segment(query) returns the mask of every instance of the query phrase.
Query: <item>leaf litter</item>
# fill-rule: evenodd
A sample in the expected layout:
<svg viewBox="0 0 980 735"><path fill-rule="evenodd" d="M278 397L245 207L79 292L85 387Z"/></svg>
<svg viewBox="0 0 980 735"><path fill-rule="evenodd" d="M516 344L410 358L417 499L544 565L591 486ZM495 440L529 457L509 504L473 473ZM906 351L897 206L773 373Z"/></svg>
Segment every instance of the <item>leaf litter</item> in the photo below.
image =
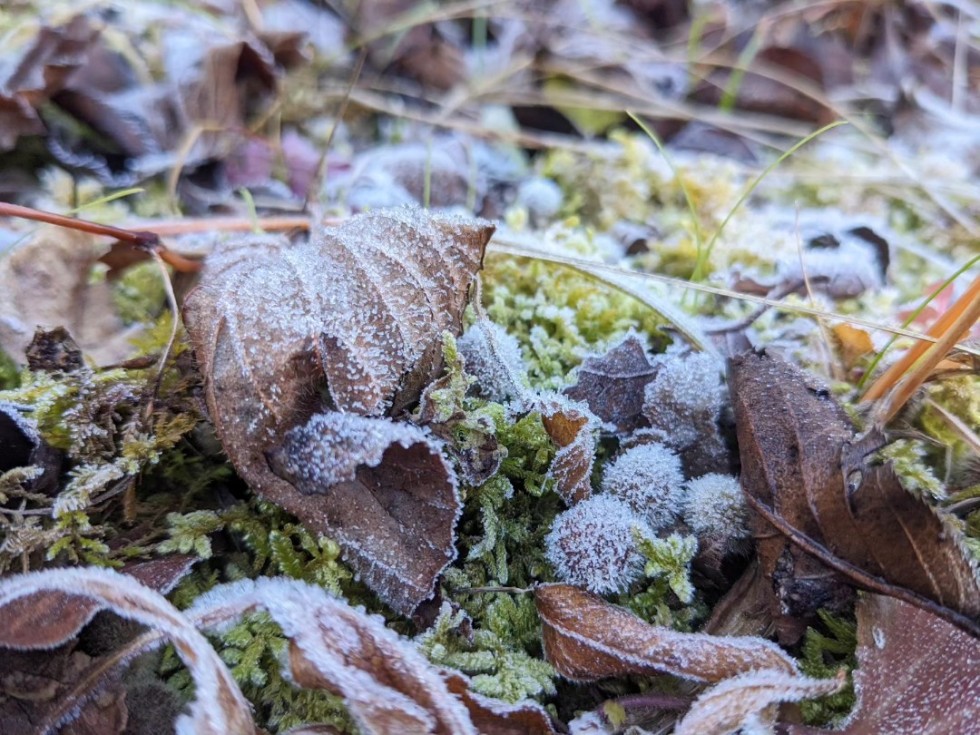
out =
<svg viewBox="0 0 980 735"><path fill-rule="evenodd" d="M933 287L967 264L931 316L950 323L971 309L970 265L976 246L976 27L965 8L908 2L870 8L614 3L435 7L373 2L322 8L289 1L192 9L144 1L124 16L101 3L73 13L41 0L5 8L0 25L11 42L0 64L4 199L162 232L175 273L172 292L139 259L98 261L113 245L102 237L11 223L0 230L0 462L0 592L33 589L2 608L11 647L41 641L56 648L10 652L0 706L25 714L13 727L154 733L178 723L204 733L255 725L271 732L791 732L972 731L980 525L976 485L977 384L967 323L940 339L952 358L918 371L927 381L914 401L896 391L864 412L858 390L897 360L886 341ZM161 568L139 582L88 566L132 567L134 558ZM201 657L182 670L164 635L193 642ZM104 608L145 620L150 632L120 626ZM106 187L140 182L147 189L113 201ZM169 318L167 293L176 293L186 334ZM815 127L843 118L852 125L810 136ZM178 209L205 217L163 222Z"/></svg>

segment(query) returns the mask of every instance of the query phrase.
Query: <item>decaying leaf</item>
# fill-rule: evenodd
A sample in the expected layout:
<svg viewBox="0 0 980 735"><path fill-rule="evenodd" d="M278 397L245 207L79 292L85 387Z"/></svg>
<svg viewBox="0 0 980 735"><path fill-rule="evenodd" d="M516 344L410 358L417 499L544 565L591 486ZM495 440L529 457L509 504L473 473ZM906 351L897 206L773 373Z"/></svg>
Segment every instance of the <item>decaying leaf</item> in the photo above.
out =
<svg viewBox="0 0 980 735"><path fill-rule="evenodd" d="M674 729L674 735L729 735L740 731L765 732L770 729L776 714L774 705L781 702L796 702L803 699L824 696L839 691L846 682L845 671L835 679L823 680L788 674L781 671L752 671L727 679L703 693L693 704L689 711Z"/></svg>
<svg viewBox="0 0 980 735"><path fill-rule="evenodd" d="M300 517L312 529L338 538L352 564L385 601L407 614L431 594L435 579L453 555L451 532L459 508L452 475L432 443L414 435L410 444L382 415L396 415L415 401L441 368L442 331L459 334L469 287L480 265L493 226L403 209L357 216L334 230L319 228L309 240L295 245L280 237L257 236L229 242L209 259L201 284L185 301L185 321L205 378L205 392L212 420L234 466L255 491ZM397 491L383 499L358 495L380 478L392 479L401 471L404 479L425 477L430 486L413 490L427 497L428 507ZM330 462L321 473L307 472L300 482L287 455L294 453ZM413 517L430 513L438 506L440 534L417 535L429 522ZM361 451L360 440L372 435L370 452L325 459L332 449ZM364 469L353 484L330 485L370 459L375 469ZM376 424L348 419L313 417L332 411L380 419ZM384 435L401 446L377 457ZM270 451L287 477L276 475L266 460ZM285 431L306 424L284 449ZM354 434L316 435L343 426ZM360 512L356 525L343 525ZM303 445L323 440L322 448Z"/></svg>
<svg viewBox="0 0 980 735"><path fill-rule="evenodd" d="M558 735L546 710L534 701L526 700L512 704L484 696L472 691L467 677L455 671L443 670L442 675L449 690L464 703L477 730L482 735Z"/></svg>
<svg viewBox="0 0 980 735"><path fill-rule="evenodd" d="M896 599L880 595L866 595L857 605L858 637L858 668L853 675L858 702L855 709L841 728L834 730L849 735L877 735L881 733L915 733L919 735L944 735L948 733L974 733L978 731L980 714L980 641L932 614ZM815 728L789 726L788 735L828 732Z"/></svg>
<svg viewBox="0 0 980 735"><path fill-rule="evenodd" d="M850 421L825 388L817 386L799 369L769 354L746 354L732 360L729 371L742 465L742 484L746 494L797 534L868 575L909 591L971 618L980 614L980 591L975 570L958 541L958 533L922 501L905 491L889 465L868 465L866 458L868 443L882 443L877 436L856 444ZM776 534L760 517L756 532L760 563L775 592L772 612L786 623L782 631L797 630L795 618L804 617L841 596L841 584L832 573L782 535ZM867 582L851 576L856 585L867 587Z"/></svg>
<svg viewBox="0 0 980 735"><path fill-rule="evenodd" d="M5 578L0 585L0 611L21 603L15 612L28 620L32 619L31 605L23 607L25 599L33 601L39 616L32 631L21 625L13 638L2 642L5 646L23 649L51 648L67 641L99 609L108 609L123 617L149 626L163 633L173 644L194 678L196 686L196 698L178 721L178 730L199 735L239 734L252 735L255 731L249 705L229 672L205 638L163 596L129 577L107 569L77 568L49 570ZM69 624L59 622L54 614L60 610L70 614ZM71 614L74 604L82 607L85 614Z"/></svg>
<svg viewBox="0 0 980 735"><path fill-rule="evenodd" d="M615 676L669 674L700 682L718 682L749 671L770 670L793 676L798 672L792 659L769 641L752 637L728 637L683 633L648 624L629 611L606 602L596 595L569 585L554 584L535 587L535 600L543 625L543 639L546 657L564 677L579 681L589 681Z"/></svg>
<svg viewBox="0 0 980 735"><path fill-rule="evenodd" d="M593 431L598 423L585 406L572 403L555 395L538 397L535 408L540 412L543 425L550 438L559 448L548 471L548 477L554 480L554 489L569 506L592 495L591 476L595 456L596 442Z"/></svg>
<svg viewBox="0 0 980 735"><path fill-rule="evenodd" d="M614 424L618 432L627 434L647 423L643 415L644 393L646 386L656 376L657 368L649 362L643 342L634 334L629 334L618 344L609 349L604 355L586 358L578 371L576 384L563 392L573 400L585 402L593 413L605 422Z"/></svg>
<svg viewBox="0 0 980 735"><path fill-rule="evenodd" d="M91 235L67 229L43 226L0 261L0 349L22 364L37 327L64 327L87 354L99 364L119 362L131 353L132 330L125 328L115 309L108 283L91 283L91 269L101 254Z"/></svg>

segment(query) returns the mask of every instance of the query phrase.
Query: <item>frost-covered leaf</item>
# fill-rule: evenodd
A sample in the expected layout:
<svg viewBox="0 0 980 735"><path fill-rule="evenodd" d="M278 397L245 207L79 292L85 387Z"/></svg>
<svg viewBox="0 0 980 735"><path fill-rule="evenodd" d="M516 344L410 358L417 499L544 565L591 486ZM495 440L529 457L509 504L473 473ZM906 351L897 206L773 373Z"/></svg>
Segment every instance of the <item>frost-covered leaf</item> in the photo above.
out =
<svg viewBox="0 0 980 735"><path fill-rule="evenodd" d="M861 572L909 590L955 612L974 617L980 614L980 591L976 571L959 541L960 534L928 505L903 488L889 465L869 465L866 456L881 439L873 434L857 444L850 421L828 392L791 364L767 354L746 354L731 361L730 380L742 465L741 485L750 498L790 530L824 549L821 560L831 556L849 563ZM784 619L808 615L840 594L841 581L813 557L797 548L785 535L775 533L761 517L756 519L757 546L764 574L773 581L778 599L772 599L773 614ZM848 572L856 586L868 587L868 581Z"/></svg>
<svg viewBox="0 0 980 735"><path fill-rule="evenodd" d="M418 210L402 209L355 217L336 229L317 228L309 240L292 246L285 238L255 236L229 242L211 257L199 287L185 301L185 321L204 375L208 406L220 439L236 468L256 492L300 517L311 530L329 535L344 533L333 516L341 503L329 496L331 481L350 476L360 460L355 456L331 458L323 476L304 478L302 491L270 470L265 454L281 446L286 431L308 421L312 415L332 410L364 417L395 415L415 401L441 368L443 330L458 335L468 291L494 228L486 223L432 216ZM451 523L438 540L414 536L414 546L386 550L383 537L350 535L342 540L353 567L365 576L382 598L404 613L429 596L436 576L449 558L444 539L451 533ZM350 485L343 492L364 514L358 521L360 528L393 527L410 504L403 493L392 516L377 515L383 506L375 499L357 498ZM443 473L430 442L392 450L410 464L405 475ZM309 437L325 446L354 447L349 437ZM409 571L436 548L441 561L420 572ZM445 493L443 520L455 519L447 485L434 495ZM357 432L387 432L389 424L379 421L372 430L360 423ZM379 472L386 476L397 468L381 461ZM331 419L317 419L316 427L331 428ZM308 450L326 460L323 449Z"/></svg>
<svg viewBox="0 0 980 735"><path fill-rule="evenodd" d="M593 413L603 421L615 425L618 432L627 434L648 423L643 415L644 393L647 384L654 379L658 368L647 359L645 346L637 335L631 333L601 356L586 357L577 373L577 381L575 385L565 389L564 393L574 400L585 402Z"/></svg>
<svg viewBox="0 0 980 735"><path fill-rule="evenodd" d="M407 613L431 594L433 582L455 555L454 528L462 509L454 472L442 455L440 445L425 431L412 425L336 412L314 415L307 424L287 431L282 446L268 453L271 469L307 497L323 496L322 515L331 536L346 548L349 560L362 570L363 579L396 609Z"/></svg>
<svg viewBox="0 0 980 735"><path fill-rule="evenodd" d="M823 680L788 674L784 671L763 670L748 672L728 679L707 690L694 702L689 711L674 729L674 735L729 735L739 732L767 732L776 716L773 705L782 702L796 702L804 699L824 696L839 691L847 681L843 674L835 679Z"/></svg>
<svg viewBox="0 0 980 735"><path fill-rule="evenodd" d="M90 234L48 226L40 228L0 260L0 348L20 364L25 364L25 353L39 325L48 328L65 327L81 347L100 365L121 361L133 351L130 342L134 331L125 328L116 311L107 282L91 282L92 269L101 253Z"/></svg>
<svg viewBox="0 0 980 735"><path fill-rule="evenodd" d="M842 726L834 731L850 735L877 735L881 733L915 733L921 735L976 732L980 715L980 641L935 615L893 598L877 595L867 595L859 601L857 608L858 634L858 668L853 675L858 701L854 711ZM788 728L789 735L802 735L827 731L793 725Z"/></svg>
<svg viewBox="0 0 980 735"><path fill-rule="evenodd" d="M160 594L124 575L107 569L77 568L49 570L9 577L0 582L0 610L33 596L36 601L53 594L62 607L41 607L42 617L39 623L56 624L55 630L46 629L39 624L35 636L21 635L13 645L26 648L48 648L72 635L99 609L107 609L123 617L148 626L164 634L173 644L194 678L196 698L190 705L187 713L179 718L177 725L178 732L198 735L253 734L255 730L248 704L228 671L208 642L185 617ZM69 597L88 610L87 617L75 615L72 626L57 622L51 612L70 610Z"/></svg>
<svg viewBox="0 0 980 735"><path fill-rule="evenodd" d="M548 471L548 477L554 480L554 489L566 503L572 504L588 497L592 494L591 475L595 458L596 442L594 431L598 426L598 421L584 405L573 403L562 397L545 395L536 399L534 409L540 412L543 425L550 438L559 448Z"/></svg>
<svg viewBox="0 0 980 735"><path fill-rule="evenodd" d="M471 683L467 677L454 671L443 670L442 675L449 690L464 703L477 730L482 735L558 735L547 712L541 705L531 700L525 700L512 704L481 695L471 690Z"/></svg>
<svg viewBox="0 0 980 735"><path fill-rule="evenodd" d="M697 681L716 682L753 670L773 670L792 675L797 671L794 661L768 640L752 637L726 637L692 633L680 633L667 628L650 625L629 611L606 602L596 595L568 585L540 585L535 590L535 600L543 625L543 639L546 658L567 678L579 681L590 681L612 676L670 674Z"/></svg>

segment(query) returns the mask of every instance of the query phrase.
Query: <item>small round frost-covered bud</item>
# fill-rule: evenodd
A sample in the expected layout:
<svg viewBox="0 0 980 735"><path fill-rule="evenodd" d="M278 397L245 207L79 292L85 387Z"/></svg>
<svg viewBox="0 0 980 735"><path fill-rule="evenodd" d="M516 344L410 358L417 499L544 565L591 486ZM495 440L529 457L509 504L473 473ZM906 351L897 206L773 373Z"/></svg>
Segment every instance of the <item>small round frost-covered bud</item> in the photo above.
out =
<svg viewBox="0 0 980 735"><path fill-rule="evenodd" d="M663 361L654 379L646 386L643 411L653 427L666 433L672 446L681 449L697 441L703 433L718 432L714 424L723 405L724 391L721 381L721 367L715 358L705 353L692 353L685 356L669 358Z"/></svg>
<svg viewBox="0 0 980 735"><path fill-rule="evenodd" d="M748 512L738 479L730 475L716 474L708 474L687 483L687 492L684 501L684 521L699 538L706 539L730 548L738 542L749 537Z"/></svg>
<svg viewBox="0 0 980 735"><path fill-rule="evenodd" d="M523 182L518 189L517 196L517 201L526 207L532 221L536 225L541 225L554 217L561 207L563 196L561 188L552 180L540 177L533 177Z"/></svg>
<svg viewBox="0 0 980 735"><path fill-rule="evenodd" d="M520 382L525 370L520 344L516 338L506 332L503 327L485 318L469 327L457 340L457 349L463 357L466 367L466 371L476 378L476 387L480 394L492 400L501 402L520 396L522 392Z"/></svg>
<svg viewBox="0 0 980 735"><path fill-rule="evenodd" d="M647 524L633 514L627 505L616 499L605 495L596 495L578 503L557 516L545 541L546 557L561 581L583 587L597 594L605 594L624 591L642 575L645 559L636 547L635 531L644 536L653 536L653 532Z"/></svg>
<svg viewBox="0 0 980 735"><path fill-rule="evenodd" d="M674 451L662 444L655 442L632 447L619 456L614 462L606 466L602 482L602 490L627 504L634 513L648 522L653 529L658 530L670 524L681 512L684 479L680 459Z"/></svg>

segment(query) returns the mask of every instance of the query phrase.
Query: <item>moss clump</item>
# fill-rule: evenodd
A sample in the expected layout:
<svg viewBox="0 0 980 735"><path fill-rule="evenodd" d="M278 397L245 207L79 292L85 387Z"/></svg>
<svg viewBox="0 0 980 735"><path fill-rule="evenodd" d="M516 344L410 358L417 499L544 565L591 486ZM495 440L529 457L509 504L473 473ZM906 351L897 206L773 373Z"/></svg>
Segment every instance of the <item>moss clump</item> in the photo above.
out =
<svg viewBox="0 0 980 735"><path fill-rule="evenodd" d="M801 707L806 723L813 726L832 727L840 724L854 706L856 698L850 673L857 666L856 653L856 624L852 621L836 617L820 609L818 613L821 626L807 628L799 664L804 674L816 678L833 678L842 666L849 670L849 683L842 691L822 698L802 701Z"/></svg>

